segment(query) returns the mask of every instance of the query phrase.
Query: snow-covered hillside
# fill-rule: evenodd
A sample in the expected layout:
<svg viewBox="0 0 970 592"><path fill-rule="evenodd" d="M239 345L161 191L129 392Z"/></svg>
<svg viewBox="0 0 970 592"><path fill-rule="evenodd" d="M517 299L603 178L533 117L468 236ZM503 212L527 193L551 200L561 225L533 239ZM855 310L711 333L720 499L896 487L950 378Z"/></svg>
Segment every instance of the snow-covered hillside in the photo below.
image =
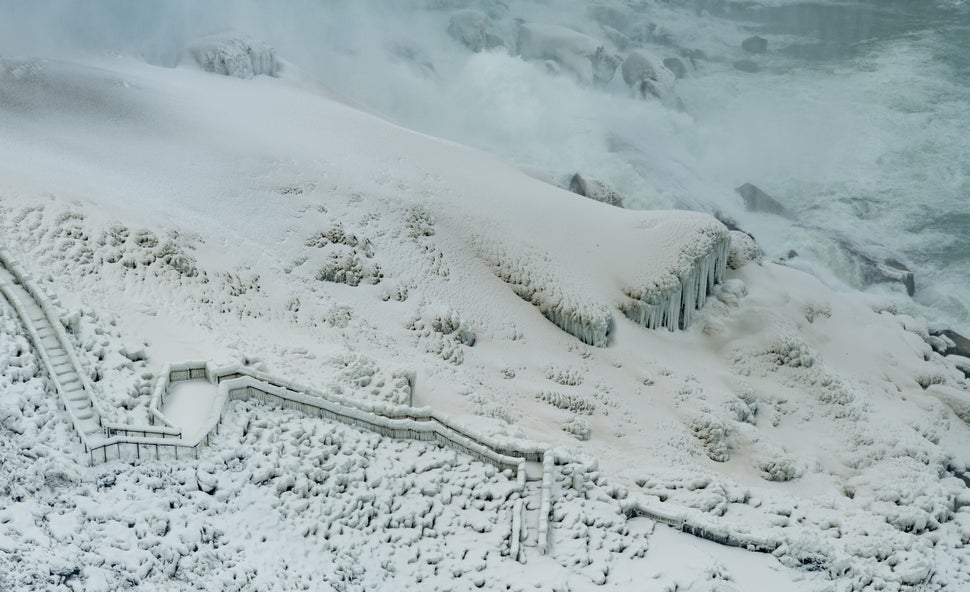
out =
<svg viewBox="0 0 970 592"><path fill-rule="evenodd" d="M627 211L548 185L477 151L403 129L332 98L294 68L278 67L272 54L241 51L254 77L221 76L187 64L173 70L118 56L68 60L0 59L0 236L12 255L61 301L73 339L111 421L144 424L154 375L168 362L198 359L243 363L351 398L394 401L399 376L415 376L413 402L448 414L485 434L548 443L562 452L551 503L549 555L529 554L524 565L507 556L513 479L485 464L432 444L407 443L250 402L230 403L226 427L197 458L86 466L13 306L0 299L0 589L404 589L547 589L770 590L956 589L970 584L970 492L963 481L970 458L970 392L958 362L934 351L926 324L863 295L837 294L802 272L759 261L728 271L729 232L704 213ZM769 544L771 555L723 547L657 524L650 514Z"/></svg>

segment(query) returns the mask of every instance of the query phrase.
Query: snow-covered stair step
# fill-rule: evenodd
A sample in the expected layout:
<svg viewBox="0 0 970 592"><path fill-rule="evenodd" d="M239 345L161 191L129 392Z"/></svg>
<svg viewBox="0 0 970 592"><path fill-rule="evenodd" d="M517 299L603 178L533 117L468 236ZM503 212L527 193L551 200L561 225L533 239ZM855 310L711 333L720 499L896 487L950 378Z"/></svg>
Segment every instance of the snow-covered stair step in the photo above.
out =
<svg viewBox="0 0 970 592"><path fill-rule="evenodd" d="M93 418L93 410L89 408L88 409L76 410L75 415L78 419L86 420Z"/></svg>

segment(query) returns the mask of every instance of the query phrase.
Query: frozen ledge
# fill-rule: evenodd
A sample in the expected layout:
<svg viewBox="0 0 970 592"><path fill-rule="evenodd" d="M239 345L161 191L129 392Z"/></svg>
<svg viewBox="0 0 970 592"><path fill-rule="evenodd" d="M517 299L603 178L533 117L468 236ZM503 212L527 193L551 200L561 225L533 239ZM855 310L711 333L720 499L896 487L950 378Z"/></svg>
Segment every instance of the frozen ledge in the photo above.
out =
<svg viewBox="0 0 970 592"><path fill-rule="evenodd" d="M730 250L730 233L724 225L709 216L687 212L640 212L641 223L629 237L629 242L614 252L601 252L587 262L587 269L580 268L580 257L571 258L568 251L550 253L529 245L520 245L516 248L478 236L474 240L474 248L496 276L508 285L518 296L536 307L542 315L561 329L590 346L607 347L613 326L612 312L617 309L635 322L648 328L687 329L717 283L723 281Z"/></svg>
<svg viewBox="0 0 970 592"><path fill-rule="evenodd" d="M244 79L248 79L259 75L278 76L280 65L273 48L246 35L239 33L223 33L202 38L188 44L183 51L180 63L191 61L198 65L203 71Z"/></svg>
<svg viewBox="0 0 970 592"><path fill-rule="evenodd" d="M646 279L637 286L624 290L626 298L620 305L620 309L628 318L650 329L665 327L670 330L685 329L692 324L696 311L702 308L715 285L723 280L730 249L730 235L726 227L718 223L703 226L697 230L695 241L688 244L680 250L676 262L669 268L656 277Z"/></svg>

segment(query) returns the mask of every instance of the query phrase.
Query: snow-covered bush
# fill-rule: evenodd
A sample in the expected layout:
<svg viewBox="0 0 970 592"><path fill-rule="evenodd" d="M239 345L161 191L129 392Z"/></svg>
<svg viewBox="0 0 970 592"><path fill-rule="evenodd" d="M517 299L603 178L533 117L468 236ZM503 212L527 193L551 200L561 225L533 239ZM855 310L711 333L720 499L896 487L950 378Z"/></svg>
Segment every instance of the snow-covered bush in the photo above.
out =
<svg viewBox="0 0 970 592"><path fill-rule="evenodd" d="M579 440L584 441L590 438L592 429L588 420L584 419L577 415L570 418L563 423L561 427L563 431L571 434Z"/></svg>
<svg viewBox="0 0 970 592"><path fill-rule="evenodd" d="M562 393L557 391L541 391L535 395L536 400L544 402L556 407L578 415L580 414L591 415L596 411L596 405L583 396Z"/></svg>
<svg viewBox="0 0 970 592"><path fill-rule="evenodd" d="M690 427L694 435L700 442L709 458L717 462L725 462L731 458L732 441L730 428L718 417L708 413L704 413L692 419L690 423Z"/></svg>

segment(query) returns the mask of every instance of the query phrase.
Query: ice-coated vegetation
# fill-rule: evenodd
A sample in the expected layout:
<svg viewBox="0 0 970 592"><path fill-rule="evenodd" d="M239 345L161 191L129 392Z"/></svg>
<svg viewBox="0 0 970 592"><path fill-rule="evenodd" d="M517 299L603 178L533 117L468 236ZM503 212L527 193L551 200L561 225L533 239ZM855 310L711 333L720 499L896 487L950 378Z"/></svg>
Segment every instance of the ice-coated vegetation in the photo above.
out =
<svg viewBox="0 0 970 592"><path fill-rule="evenodd" d="M492 266L496 276L509 285L514 293L537 308L548 319L563 330L585 343L599 347L607 347L612 324L612 315L606 306L596 302L578 289L579 283L569 281L569 272L565 270L554 271L555 264L552 258L534 249L509 252L505 247L483 239L478 241L480 255Z"/></svg>

